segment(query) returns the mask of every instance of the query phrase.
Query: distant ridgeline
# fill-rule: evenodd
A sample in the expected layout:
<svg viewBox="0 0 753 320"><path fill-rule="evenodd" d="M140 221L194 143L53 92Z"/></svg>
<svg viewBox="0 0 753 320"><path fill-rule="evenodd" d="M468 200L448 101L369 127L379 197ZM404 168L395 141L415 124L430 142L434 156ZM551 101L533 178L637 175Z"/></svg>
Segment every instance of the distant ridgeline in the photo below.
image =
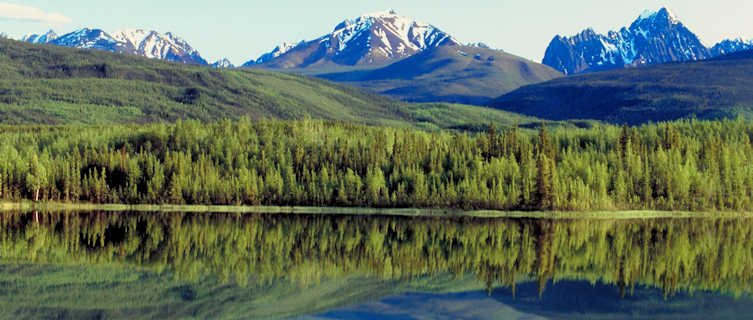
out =
<svg viewBox="0 0 753 320"><path fill-rule="evenodd" d="M0 127L0 199L10 201L32 200L101 203L291 205L359 207L396 207L529 210L659 209L664 210L748 210L753 208L753 147L750 142L753 135L753 124L739 119L712 122L692 121L667 123L630 128L606 125L588 129L544 129L537 132L514 128L499 132L492 126L487 134L471 134L374 127L338 122L311 121L254 123L247 121L204 124L195 121L137 126L85 127Z"/></svg>
<svg viewBox="0 0 753 320"><path fill-rule="evenodd" d="M218 277L224 282L246 285L268 284L277 281L291 281L305 287L326 279L354 275L405 280L450 273L457 276L473 275L490 289L497 286L510 287L514 292L516 283L538 281L540 293L550 280L583 280L618 285L626 295L634 285L644 285L662 288L666 297L678 292L709 290L732 295L753 294L753 262L743 258L753 253L753 223L744 218L712 219L594 220L498 219L472 218L451 219L362 216L224 214L85 213L6 213L0 216L0 251L4 260L20 263L79 265L101 265L143 268L174 273L178 278L199 280L207 276Z"/></svg>

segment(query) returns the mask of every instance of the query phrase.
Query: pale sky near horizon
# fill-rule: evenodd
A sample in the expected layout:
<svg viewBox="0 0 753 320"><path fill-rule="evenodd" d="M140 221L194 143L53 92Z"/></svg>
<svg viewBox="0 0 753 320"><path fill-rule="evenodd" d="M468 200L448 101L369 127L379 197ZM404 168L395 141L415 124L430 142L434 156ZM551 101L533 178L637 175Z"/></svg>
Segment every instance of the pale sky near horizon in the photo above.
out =
<svg viewBox="0 0 753 320"><path fill-rule="evenodd" d="M315 1L296 0L265 1L222 0L195 2L190 1L160 0L105 1L97 0L0 0L0 32L5 32L15 39L29 33L41 33L51 29L61 34L85 27L99 28L109 32L125 29L141 28L174 33L185 39L210 62L227 56L236 66L271 50L279 43L313 39L329 32L342 20L358 17L362 14L392 8L402 15L432 24L465 43L481 41L493 47L540 62L548 44L556 34L572 35L590 26L601 33L628 25L646 9L656 10L666 5L692 31L709 46L725 38L753 39L753 1L729 0L643 0L621 1L587 0L551 1L465 0L461 1L425 0L382 0L365 3L345 0Z"/></svg>

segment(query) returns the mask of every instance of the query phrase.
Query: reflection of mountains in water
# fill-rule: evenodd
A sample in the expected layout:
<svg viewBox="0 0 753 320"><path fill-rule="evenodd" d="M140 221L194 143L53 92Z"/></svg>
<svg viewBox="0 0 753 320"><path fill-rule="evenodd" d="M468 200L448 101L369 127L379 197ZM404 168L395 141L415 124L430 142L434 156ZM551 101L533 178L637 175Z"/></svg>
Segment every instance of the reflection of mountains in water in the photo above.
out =
<svg viewBox="0 0 753 320"><path fill-rule="evenodd" d="M735 294L751 293L753 281L753 263L748 258L753 252L753 225L746 219L666 219L644 220L560 220L346 216L141 213L45 213L41 214L3 214L0 218L2 259L25 263L117 265L170 271L187 280L213 275L223 280L247 284L250 274L257 283L282 278L293 280L302 284L315 283L322 279L357 274L385 279L406 279L418 276L447 273L459 275L472 274L489 289L500 286L515 288L515 283L525 279L536 279L542 292L548 280L585 280L617 285L629 290L631 286L642 284L661 288L666 296L679 291L712 290Z"/></svg>
<svg viewBox="0 0 753 320"><path fill-rule="evenodd" d="M306 319L326 320L331 319L417 319L424 318L459 319L463 318L484 319L640 319L747 319L748 315L753 314L753 301L749 296L738 298L706 292L697 292L693 294L679 293L668 299L664 299L662 290L643 286L635 287L632 293L621 296L619 287L615 285L564 280L556 283L549 283L547 291L540 296L537 282L528 282L519 284L515 298L509 289L495 289L489 294L483 291L440 293L407 293L329 311Z"/></svg>

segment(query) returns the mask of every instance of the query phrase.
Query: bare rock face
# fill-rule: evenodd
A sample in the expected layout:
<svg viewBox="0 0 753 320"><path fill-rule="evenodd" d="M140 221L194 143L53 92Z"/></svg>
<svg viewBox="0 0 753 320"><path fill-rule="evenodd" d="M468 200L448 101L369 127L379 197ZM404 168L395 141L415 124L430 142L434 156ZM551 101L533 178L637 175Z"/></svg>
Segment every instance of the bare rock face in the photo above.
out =
<svg viewBox="0 0 753 320"><path fill-rule="evenodd" d="M556 36L551 42L546 51L543 63L552 67L566 74L572 74L634 66L680 61L702 60L712 57L710 50L703 45L696 35L687 28L665 7L655 12L644 12L627 28L623 28L618 31L611 31L605 35L595 33L592 29L588 29L575 36L570 37Z"/></svg>

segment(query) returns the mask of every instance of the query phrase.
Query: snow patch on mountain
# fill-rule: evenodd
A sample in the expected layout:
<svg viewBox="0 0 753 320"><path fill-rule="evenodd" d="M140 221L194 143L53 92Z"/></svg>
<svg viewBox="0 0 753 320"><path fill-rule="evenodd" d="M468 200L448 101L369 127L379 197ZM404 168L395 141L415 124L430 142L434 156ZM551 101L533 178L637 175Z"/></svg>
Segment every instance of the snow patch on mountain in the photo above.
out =
<svg viewBox="0 0 753 320"><path fill-rule="evenodd" d="M230 62L228 58L223 58L211 64L212 67L217 68L235 68L235 66Z"/></svg>
<svg viewBox="0 0 753 320"><path fill-rule="evenodd" d="M555 68L567 74L577 73L592 70L599 70L629 66L660 63L675 61L688 61L705 59L711 56L710 52L697 36L685 27L669 9L663 8L655 11L645 11L627 28L623 28L618 31L611 31L604 35L596 33L590 28L572 37L555 36L547 49L543 63Z"/></svg>
<svg viewBox="0 0 753 320"><path fill-rule="evenodd" d="M193 48L183 39L169 32L162 34L155 31L149 31L141 29L133 29L131 30L124 30L113 33L113 38L123 43L126 43L136 49L136 54L142 56L152 58L173 60L169 58L183 55L195 58L199 57L198 51Z"/></svg>
<svg viewBox="0 0 753 320"><path fill-rule="evenodd" d="M22 41L37 43L46 43L63 46L87 49L94 49L141 56L150 58L167 60L186 63L207 65L207 63L200 55L198 51L193 48L183 39L169 32L162 34L158 32L140 29L124 30L109 34L101 29L84 28L59 36L52 30L42 35L30 34L23 37Z"/></svg>
<svg viewBox="0 0 753 320"><path fill-rule="evenodd" d="M105 48L108 46L121 46L123 45L108 34L100 29L83 28L73 32L63 35L56 39L49 42L49 43L62 46L90 49L100 49Z"/></svg>
<svg viewBox="0 0 753 320"><path fill-rule="evenodd" d="M732 39L724 40L720 42L711 48L711 52L714 56L718 56L746 50L753 50L753 39L747 40L741 38Z"/></svg>
<svg viewBox="0 0 753 320"><path fill-rule="evenodd" d="M298 45L305 42L303 40L297 44L289 43L284 42L278 45L270 52L264 54L259 57L254 63L263 63L269 61L282 55L286 53L294 48Z"/></svg>
<svg viewBox="0 0 753 320"><path fill-rule="evenodd" d="M278 67L305 67L311 64L322 63L326 61L344 65L366 64L390 61L407 57L427 49L443 45L461 45L458 41L432 25L399 15L396 11L390 10L368 13L352 19L347 19L336 25L332 32L310 41L303 41L293 46L285 44L276 47L271 51L262 55L256 60L254 64L274 64ZM243 65L250 66L251 61Z"/></svg>
<svg viewBox="0 0 753 320"><path fill-rule="evenodd" d="M49 30L49 31L43 34L28 34L22 37L21 40L22 41L34 43L48 43L58 38L58 36L53 30Z"/></svg>

